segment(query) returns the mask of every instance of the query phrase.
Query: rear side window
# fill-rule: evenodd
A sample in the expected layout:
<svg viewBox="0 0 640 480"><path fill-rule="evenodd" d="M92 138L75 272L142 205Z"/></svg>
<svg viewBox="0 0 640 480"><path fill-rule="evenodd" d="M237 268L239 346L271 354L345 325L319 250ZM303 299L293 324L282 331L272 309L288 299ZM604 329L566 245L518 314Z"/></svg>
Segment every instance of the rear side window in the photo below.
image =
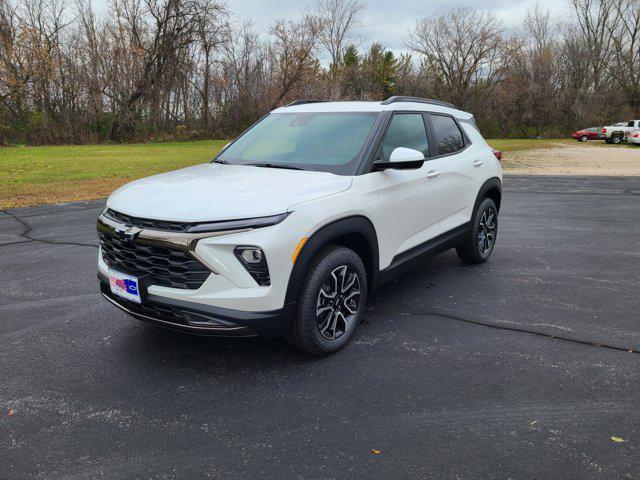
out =
<svg viewBox="0 0 640 480"><path fill-rule="evenodd" d="M462 134L456 123L451 117L439 115L430 115L431 122L433 127L438 154L441 155L454 153L463 149L464 147L464 142Z"/></svg>
<svg viewBox="0 0 640 480"><path fill-rule="evenodd" d="M394 149L398 147L410 148L422 152L426 158L429 150L426 130L422 114L418 113L401 113L394 115L382 143L382 154L385 161L389 161L390 156Z"/></svg>

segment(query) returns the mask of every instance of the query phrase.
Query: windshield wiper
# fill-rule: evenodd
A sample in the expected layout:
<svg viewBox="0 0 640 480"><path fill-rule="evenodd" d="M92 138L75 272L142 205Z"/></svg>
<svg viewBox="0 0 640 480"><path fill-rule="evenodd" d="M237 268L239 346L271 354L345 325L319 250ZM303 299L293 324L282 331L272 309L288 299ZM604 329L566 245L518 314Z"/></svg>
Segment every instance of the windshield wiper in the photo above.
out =
<svg viewBox="0 0 640 480"><path fill-rule="evenodd" d="M225 160L221 159L217 159L213 160L214 163L225 164L229 164L229 162Z"/></svg>
<svg viewBox="0 0 640 480"><path fill-rule="evenodd" d="M249 164L244 164L247 166L263 167L268 168L278 168L285 169L298 170L302 170L302 168L290 165L285 164L267 163L251 163Z"/></svg>

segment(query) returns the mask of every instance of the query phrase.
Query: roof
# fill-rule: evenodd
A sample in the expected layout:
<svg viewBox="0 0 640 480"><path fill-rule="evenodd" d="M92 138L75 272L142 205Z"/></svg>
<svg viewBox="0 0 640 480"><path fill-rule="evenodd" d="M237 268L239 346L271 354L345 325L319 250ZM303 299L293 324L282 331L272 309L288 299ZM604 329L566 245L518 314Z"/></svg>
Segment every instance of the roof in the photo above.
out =
<svg viewBox="0 0 640 480"><path fill-rule="evenodd" d="M395 111L413 111L442 113L446 113L454 116L460 119L469 119L473 117L472 114L450 107L437 103L429 103L414 101L407 99L399 98L390 103L387 101L382 102L358 101L322 102L309 102L301 103L295 102L293 104L275 109L272 113L307 113L346 112L372 112Z"/></svg>

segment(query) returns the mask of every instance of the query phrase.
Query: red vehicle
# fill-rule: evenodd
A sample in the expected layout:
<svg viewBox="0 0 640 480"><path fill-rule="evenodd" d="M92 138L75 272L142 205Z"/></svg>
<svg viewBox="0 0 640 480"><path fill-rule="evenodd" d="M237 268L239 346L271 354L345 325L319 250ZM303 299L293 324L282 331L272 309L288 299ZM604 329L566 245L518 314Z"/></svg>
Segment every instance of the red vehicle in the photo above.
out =
<svg viewBox="0 0 640 480"><path fill-rule="evenodd" d="M571 136L575 139L579 141L584 142L591 140L603 139L604 137L603 133L601 128L595 127L588 128L573 132Z"/></svg>

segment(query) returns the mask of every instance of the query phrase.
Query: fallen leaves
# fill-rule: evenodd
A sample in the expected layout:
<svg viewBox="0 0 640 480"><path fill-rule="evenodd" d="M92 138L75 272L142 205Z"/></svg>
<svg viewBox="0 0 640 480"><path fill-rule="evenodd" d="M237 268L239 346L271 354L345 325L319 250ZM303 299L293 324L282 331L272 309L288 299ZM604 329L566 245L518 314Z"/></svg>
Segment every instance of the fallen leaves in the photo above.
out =
<svg viewBox="0 0 640 480"><path fill-rule="evenodd" d="M380 450L375 449L371 449L371 451L373 454L378 455L382 453L382 451Z"/></svg>
<svg viewBox="0 0 640 480"><path fill-rule="evenodd" d="M535 426L538 422L537 420L533 420L535 421L531 421L530 424L531 427Z"/></svg>
<svg viewBox="0 0 640 480"><path fill-rule="evenodd" d="M9 409L8 412L8 416L13 416L14 414L15 413L13 409Z"/></svg>
<svg viewBox="0 0 640 480"><path fill-rule="evenodd" d="M625 442L627 441L622 438L614 436L610 436L611 440L616 443L627 443Z"/></svg>

